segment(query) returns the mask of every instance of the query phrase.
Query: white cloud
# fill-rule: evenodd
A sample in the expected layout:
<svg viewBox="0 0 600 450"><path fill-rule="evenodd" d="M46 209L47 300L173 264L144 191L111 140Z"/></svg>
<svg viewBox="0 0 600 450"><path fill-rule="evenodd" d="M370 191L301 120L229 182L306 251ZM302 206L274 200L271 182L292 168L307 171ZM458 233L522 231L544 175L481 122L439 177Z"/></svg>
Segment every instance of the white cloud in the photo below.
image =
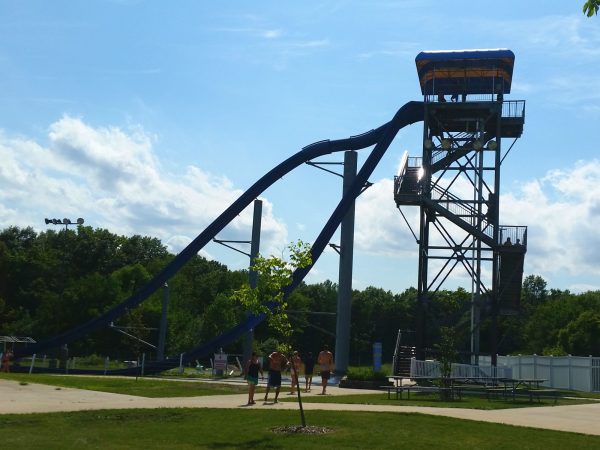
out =
<svg viewBox="0 0 600 450"><path fill-rule="evenodd" d="M590 90L590 86L596 86L600 80L597 75L571 75L556 76L549 79L545 84L546 91L551 94L546 99L549 104L570 106L577 108L598 108L598 102L600 99L600 91L593 89Z"/></svg>
<svg viewBox="0 0 600 450"><path fill-rule="evenodd" d="M522 21L522 25L529 26L526 38L530 45L535 45L543 47L547 49L551 48L558 49L573 49L573 47L582 48L589 42L589 38L584 37L582 30L587 21L580 15L564 16L548 16L542 17L529 21Z"/></svg>
<svg viewBox="0 0 600 450"><path fill-rule="evenodd" d="M280 37L282 34L282 30L278 29L274 29L270 30L267 30L261 33L264 38L270 39L274 39Z"/></svg>
<svg viewBox="0 0 600 450"><path fill-rule="evenodd" d="M513 20L481 19L475 22L470 22L468 26L479 28L474 32L482 32L488 35L495 34L507 45L511 45L515 48L529 47L535 49L551 63L556 59L579 57L594 59L600 52L598 45L600 41L600 32L593 20L589 20L581 14L575 13L567 16L551 15L540 15L532 19L517 19ZM507 37L514 37L514 43L507 42Z"/></svg>
<svg viewBox="0 0 600 450"><path fill-rule="evenodd" d="M44 146L30 139L9 137L4 133L0 134L0 182L3 187L0 193L0 226L38 224L46 217L85 217L87 224L108 229L116 233L149 235L161 239L173 251L178 252L198 234L242 193L226 177L212 175L195 166L189 166L183 174L168 173L161 165L153 147L157 139L138 126L126 130L116 127L92 127L80 119L67 116L52 124L48 132L49 145ZM287 240L287 226L273 215L273 206L267 199L263 199L262 240L264 251L280 248ZM250 205L225 229L229 239L247 240L251 234L252 210Z"/></svg>
<svg viewBox="0 0 600 450"><path fill-rule="evenodd" d="M421 51L421 44L416 42L392 41L388 42L381 43L382 48L368 50L357 54L356 58L360 60L368 60L374 58L380 57L395 58L399 59L404 58L412 58Z"/></svg>
<svg viewBox="0 0 600 450"><path fill-rule="evenodd" d="M528 249L525 260L525 274L538 274L549 280L554 280L557 288L579 290L584 286L597 286L596 278L600 275L600 234L597 230L597 225L600 221L600 160L579 161L572 168L550 171L543 178L531 180L519 186L516 191L503 194L500 201L502 224L528 226ZM384 179L377 182L358 199L356 209L356 233L355 240L357 248L368 253L392 256L400 259L409 255L416 261L417 246L404 221L393 205L392 180ZM418 235L418 207L402 207L414 230ZM465 272L461 269L452 274L451 279L465 286ZM481 275L486 279L491 276L486 265ZM565 281L576 276L579 281L571 286ZM430 236L434 240L439 238L432 229ZM453 237L461 235L454 229L451 233ZM431 262L431 269L435 270L435 263ZM453 225L445 225L451 231Z"/></svg>
<svg viewBox="0 0 600 450"><path fill-rule="evenodd" d="M140 234L158 237L173 251L178 252L235 200L241 193L228 178L208 173L197 166L188 166L182 174L166 172L155 152L156 138L140 128L94 127L77 118L65 117L49 126L48 145L23 137L12 137L0 131L0 226L42 224L44 217L85 217L87 224L127 235ZM600 160L579 161L571 167L550 171L542 178L530 180L514 189L504 187L501 199L501 223L528 226L528 250L525 262L525 272L539 274L548 279L563 283L557 287L576 290L582 286L595 286L600 270L600 236L596 225L600 220ZM380 179L357 199L355 238L357 250L368 254L416 260L417 245L400 213L394 206L392 179ZM272 202L263 198L262 247L264 254L278 253L288 242L286 225L275 216ZM223 232L223 239L248 240L252 224L252 206L237 217ZM418 229L418 207L403 207L402 209L416 234ZM577 278L570 287L561 277Z"/></svg>
<svg viewBox="0 0 600 450"><path fill-rule="evenodd" d="M292 48L315 48L326 47L330 45L329 39L322 39L320 40L297 41L293 41L286 44L287 47Z"/></svg>
<svg viewBox="0 0 600 450"><path fill-rule="evenodd" d="M574 164L573 168L551 171L544 178L526 183L519 192L503 196L501 200L502 217L503 221L528 225L528 250L526 258L526 272L540 274L546 278L555 277L564 274L594 277L600 275L600 255L597 251L600 246L600 236L596 225L600 219L600 161L593 160Z"/></svg>
<svg viewBox="0 0 600 450"><path fill-rule="evenodd" d="M359 197L356 203L356 215L355 242L357 249L373 254L397 256L418 253L415 241L399 211L395 208L393 194L393 179L383 179L376 182ZM418 208L410 207L404 207L402 210L414 229L418 234Z"/></svg>
<svg viewBox="0 0 600 450"><path fill-rule="evenodd" d="M567 287L568 290L574 293L581 293L591 291L596 291L600 290L600 285L596 284L576 283L574 283Z"/></svg>

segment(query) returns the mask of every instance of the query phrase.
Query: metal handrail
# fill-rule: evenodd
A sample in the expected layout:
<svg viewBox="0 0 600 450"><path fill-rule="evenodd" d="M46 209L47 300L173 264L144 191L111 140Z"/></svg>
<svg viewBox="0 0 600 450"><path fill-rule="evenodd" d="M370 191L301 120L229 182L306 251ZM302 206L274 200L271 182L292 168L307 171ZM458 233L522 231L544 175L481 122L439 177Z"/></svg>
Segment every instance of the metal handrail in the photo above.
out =
<svg viewBox="0 0 600 450"><path fill-rule="evenodd" d="M493 224L490 224L484 216L479 215L479 212L470 204L452 194L448 191L436 185L432 188L432 193L437 194L437 197L432 196L432 199L439 203L446 203L445 208L450 212L456 216L467 222L464 218L469 217L473 219L479 218L481 221L481 231L490 238L493 238L494 230ZM476 220L472 220L470 225L474 227L477 226Z"/></svg>
<svg viewBox="0 0 600 450"><path fill-rule="evenodd" d="M525 114L525 100L512 100L508 101L504 101L502 105L502 117L507 118L523 118Z"/></svg>
<svg viewBox="0 0 600 450"><path fill-rule="evenodd" d="M401 186L404 179L409 168L410 169L421 168L422 166L421 162L423 158L419 157L408 157L408 153L406 151L402 159L398 172L398 173L394 178L394 194L396 197L400 192Z"/></svg>

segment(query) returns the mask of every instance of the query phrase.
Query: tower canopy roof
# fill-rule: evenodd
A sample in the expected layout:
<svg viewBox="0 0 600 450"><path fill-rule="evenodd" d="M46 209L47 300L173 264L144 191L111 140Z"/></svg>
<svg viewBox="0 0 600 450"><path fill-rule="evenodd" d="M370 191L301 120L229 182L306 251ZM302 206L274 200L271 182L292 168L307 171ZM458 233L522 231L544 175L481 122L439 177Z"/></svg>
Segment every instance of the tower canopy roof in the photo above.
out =
<svg viewBox="0 0 600 450"><path fill-rule="evenodd" d="M471 50L422 51L415 59L422 95L487 94L510 94L515 55L510 49L478 49Z"/></svg>

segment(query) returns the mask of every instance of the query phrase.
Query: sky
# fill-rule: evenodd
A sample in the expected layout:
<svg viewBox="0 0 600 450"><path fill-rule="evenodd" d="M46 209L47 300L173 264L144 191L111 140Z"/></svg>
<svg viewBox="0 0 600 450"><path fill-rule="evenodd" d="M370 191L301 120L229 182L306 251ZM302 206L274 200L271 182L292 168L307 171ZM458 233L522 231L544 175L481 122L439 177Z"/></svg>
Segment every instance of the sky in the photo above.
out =
<svg viewBox="0 0 600 450"><path fill-rule="evenodd" d="M116 0L67 0L17 2L0 0L0 229L14 225L45 231L44 218L84 218L86 225L125 235L141 234L161 239L174 254L182 249L243 192L270 169L311 142L353 136L385 124L406 101L422 100L413 59L423 50L509 48L516 54L512 91L505 100L527 100L524 132L502 164L500 223L529 226L525 274L541 275L551 288L580 292L600 288L600 234L595 226L600 218L600 162L595 138L600 114L600 17L587 18L581 11L584 1L453 1L417 0L395 1L232 1L224 2ZM401 130L370 179L375 184L357 199L353 284L359 290L373 285L397 293L417 284L417 244L393 203L393 178L402 153L421 156L423 124L419 123ZM281 255L291 241L313 242L342 195L341 178L305 165L287 176L263 193L261 253ZM314 283L338 279L338 254L328 248L305 280ZM210 242L200 253L233 269L247 268L248 257ZM251 206L217 236L226 240L250 240L252 219ZM471 286L463 277L450 278L448 288ZM342 162L343 154L333 154L319 161ZM414 225L417 210L403 209ZM360 151L359 166L368 152Z"/></svg>

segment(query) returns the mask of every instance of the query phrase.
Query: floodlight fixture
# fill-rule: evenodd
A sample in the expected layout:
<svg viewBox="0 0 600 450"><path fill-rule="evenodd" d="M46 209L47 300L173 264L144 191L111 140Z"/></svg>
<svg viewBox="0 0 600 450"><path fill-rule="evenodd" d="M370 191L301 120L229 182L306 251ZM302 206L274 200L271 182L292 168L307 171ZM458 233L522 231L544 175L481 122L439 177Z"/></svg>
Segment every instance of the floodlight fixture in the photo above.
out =
<svg viewBox="0 0 600 450"><path fill-rule="evenodd" d="M442 139L441 144L442 148L446 150L450 149L451 145L451 143L450 139Z"/></svg>
<svg viewBox="0 0 600 450"><path fill-rule="evenodd" d="M492 140L488 142L487 147L490 150L496 150L498 146L498 144L496 140Z"/></svg>
<svg viewBox="0 0 600 450"><path fill-rule="evenodd" d="M473 143L473 148L478 151L482 149L482 144L480 140L475 140Z"/></svg>
<svg viewBox="0 0 600 450"><path fill-rule="evenodd" d="M45 224L47 225L51 224L56 225L64 225L67 230L69 225L81 225L85 222L84 219L80 217L74 223L71 219L67 218L60 219L54 218L51 219L47 218L44 219Z"/></svg>
<svg viewBox="0 0 600 450"><path fill-rule="evenodd" d="M433 147L433 143L431 139L425 139L424 142L424 147L429 150L430 149Z"/></svg>

